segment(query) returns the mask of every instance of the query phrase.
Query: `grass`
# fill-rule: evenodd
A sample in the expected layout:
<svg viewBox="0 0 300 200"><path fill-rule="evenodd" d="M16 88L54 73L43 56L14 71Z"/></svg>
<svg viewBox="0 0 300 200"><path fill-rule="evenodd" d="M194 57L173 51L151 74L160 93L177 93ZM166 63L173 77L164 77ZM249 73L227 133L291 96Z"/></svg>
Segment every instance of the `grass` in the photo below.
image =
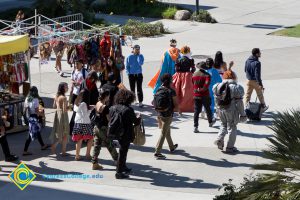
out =
<svg viewBox="0 0 300 200"><path fill-rule="evenodd" d="M165 19L174 19L174 17L176 13L178 10L176 7L171 7L167 8L164 12L163 10L162 17Z"/></svg>
<svg viewBox="0 0 300 200"><path fill-rule="evenodd" d="M292 37L296 37L300 38L300 24L293 27L291 27L281 30L277 31L273 33L272 34L272 35L285 36Z"/></svg>

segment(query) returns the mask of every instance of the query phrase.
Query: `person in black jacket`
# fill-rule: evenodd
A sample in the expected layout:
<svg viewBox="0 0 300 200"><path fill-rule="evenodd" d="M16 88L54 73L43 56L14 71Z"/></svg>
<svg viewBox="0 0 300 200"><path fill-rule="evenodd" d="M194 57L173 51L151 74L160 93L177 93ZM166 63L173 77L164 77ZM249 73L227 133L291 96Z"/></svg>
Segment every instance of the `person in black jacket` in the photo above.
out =
<svg viewBox="0 0 300 200"><path fill-rule="evenodd" d="M119 155L117 165L115 178L120 179L129 178L129 174L132 170L126 166L127 153L128 153L129 148L131 141L132 143L135 137L134 132L134 125L139 125L141 121L141 119L139 115L137 117L133 109L130 105L135 101L135 94L132 92L128 90L119 90L116 95L115 98L115 104L110 111L110 112L114 109L118 110L122 110L121 114L122 118L123 128L124 132L123 133L118 140L120 145L119 151Z"/></svg>
<svg viewBox="0 0 300 200"><path fill-rule="evenodd" d="M262 112L265 112L268 108L265 103L263 92L264 88L261 77L261 63L259 60L260 56L261 58L261 53L259 48L254 48L252 51L252 56L249 57L246 62L245 66L245 70L246 76L248 80L247 82L247 86L245 98L245 105L247 105L250 101L253 90L255 90L257 94L257 96L261 104L262 108Z"/></svg>

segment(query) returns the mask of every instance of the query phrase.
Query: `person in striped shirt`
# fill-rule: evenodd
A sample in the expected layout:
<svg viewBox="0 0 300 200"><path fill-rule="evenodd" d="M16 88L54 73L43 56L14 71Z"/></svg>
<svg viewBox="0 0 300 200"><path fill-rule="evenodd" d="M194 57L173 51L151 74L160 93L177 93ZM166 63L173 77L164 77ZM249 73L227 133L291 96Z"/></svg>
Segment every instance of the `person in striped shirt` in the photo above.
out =
<svg viewBox="0 0 300 200"><path fill-rule="evenodd" d="M195 133L199 133L198 127L199 123L199 115L202 111L202 107L203 105L207 113L208 123L209 121L209 127L212 127L216 121L215 117L214 119L212 113L210 106L211 106L211 100L209 90L209 86L211 81L211 77L209 73L205 71L206 67L206 63L205 62L201 62L196 65L196 66L199 70L194 73L192 79L194 87L193 86L194 104L194 131Z"/></svg>

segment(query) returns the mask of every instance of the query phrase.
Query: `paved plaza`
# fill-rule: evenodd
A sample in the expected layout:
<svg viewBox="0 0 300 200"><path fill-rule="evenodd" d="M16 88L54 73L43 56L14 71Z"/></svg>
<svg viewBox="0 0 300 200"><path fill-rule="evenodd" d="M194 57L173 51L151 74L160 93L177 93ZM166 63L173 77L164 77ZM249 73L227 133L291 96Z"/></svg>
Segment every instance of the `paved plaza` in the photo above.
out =
<svg viewBox="0 0 300 200"><path fill-rule="evenodd" d="M244 176L257 172L250 168L255 164L267 162L262 153L268 144L267 137L272 137L272 132L268 127L272 122L272 117L276 112L299 107L300 95L297 87L300 83L300 39L267 35L275 30L248 26L255 24L290 26L300 23L300 1L290 0L230 0L226 1L211 0L202 0L201 5L210 6L209 10L220 23L214 24L165 20L161 20L173 33L159 37L151 38L141 38L133 43L141 45L141 53L145 56L144 79L145 108L133 107L143 114L147 139L145 146L140 147L132 145L128 155L128 165L133 168L133 173L128 180L115 180L115 168L107 150L102 148L99 158L104 167L103 171L92 171L90 161L74 161L75 145L72 141L68 145L68 152L71 156L65 158L51 154L50 150L41 152L39 142L33 142L30 147L30 151L35 155L26 157L21 156L27 133L21 133L9 135L8 140L12 152L20 156L21 159L38 177L22 192L6 177L19 163L4 163L2 151L0 153L0 165L4 167L0 175L0 199L6 200L42 198L47 199L158 199L191 199L210 200L219 193L218 189L221 184L231 179L237 184L241 182ZM259 47L262 51L262 77L265 88L265 99L270 108L263 116L263 120L259 122L242 124L238 125L239 132L236 145L240 152L235 155L225 154L219 151L213 143L217 135L220 124L219 120L213 128L209 128L206 120L201 119L199 127L200 133L193 133L193 113L186 113L181 117L175 116L171 131L174 142L179 144L178 150L172 154L167 151L161 152L167 155L167 160L156 160L153 155L155 146L160 134L156 120L156 114L151 106L152 97L152 89L147 87L147 83L158 70L162 54L168 47L171 38L177 39L179 47L186 45L190 46L193 54L211 56L218 50L223 50L225 62L234 61L235 65L232 69L237 73L239 83L245 86L244 63L251 53L252 47ZM31 70L32 84L37 86L46 103L46 117L47 123L42 135L47 142L54 118L53 100L59 81L70 82L70 77L61 77L54 71L54 59L47 65L43 65L39 68L37 59L31 59ZM42 174L99 174L103 177L99 179L45 179ZM63 70L67 76L71 74L71 69L64 60ZM193 4L195 0L186 0L185 7ZM129 55L131 48L124 47L125 56ZM123 83L129 87L126 75ZM182 1L168 0L169 3L177 3ZM86 146L80 151L84 156Z"/></svg>

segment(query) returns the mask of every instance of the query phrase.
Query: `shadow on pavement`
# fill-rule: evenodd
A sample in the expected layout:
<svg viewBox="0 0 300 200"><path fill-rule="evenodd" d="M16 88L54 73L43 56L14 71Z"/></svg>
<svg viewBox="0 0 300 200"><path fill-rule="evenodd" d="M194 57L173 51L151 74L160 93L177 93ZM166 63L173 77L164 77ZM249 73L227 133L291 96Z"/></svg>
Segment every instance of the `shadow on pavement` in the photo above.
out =
<svg viewBox="0 0 300 200"><path fill-rule="evenodd" d="M206 183L202 180L198 179L191 179L187 177L180 176L174 173L164 171L158 168L153 167L148 165L144 165L132 163L129 163L130 167L133 167L134 170L132 175L145 178L146 179L133 178L129 178L129 180L131 180L143 182L150 182L152 186L153 185L162 187L183 188L200 188L205 189L218 188L221 186L214 184L210 183Z"/></svg>
<svg viewBox="0 0 300 200"><path fill-rule="evenodd" d="M240 136L259 139L261 138L265 138L272 137L274 136L270 134L262 134L248 133L242 132L240 131L239 130L237 135Z"/></svg>

